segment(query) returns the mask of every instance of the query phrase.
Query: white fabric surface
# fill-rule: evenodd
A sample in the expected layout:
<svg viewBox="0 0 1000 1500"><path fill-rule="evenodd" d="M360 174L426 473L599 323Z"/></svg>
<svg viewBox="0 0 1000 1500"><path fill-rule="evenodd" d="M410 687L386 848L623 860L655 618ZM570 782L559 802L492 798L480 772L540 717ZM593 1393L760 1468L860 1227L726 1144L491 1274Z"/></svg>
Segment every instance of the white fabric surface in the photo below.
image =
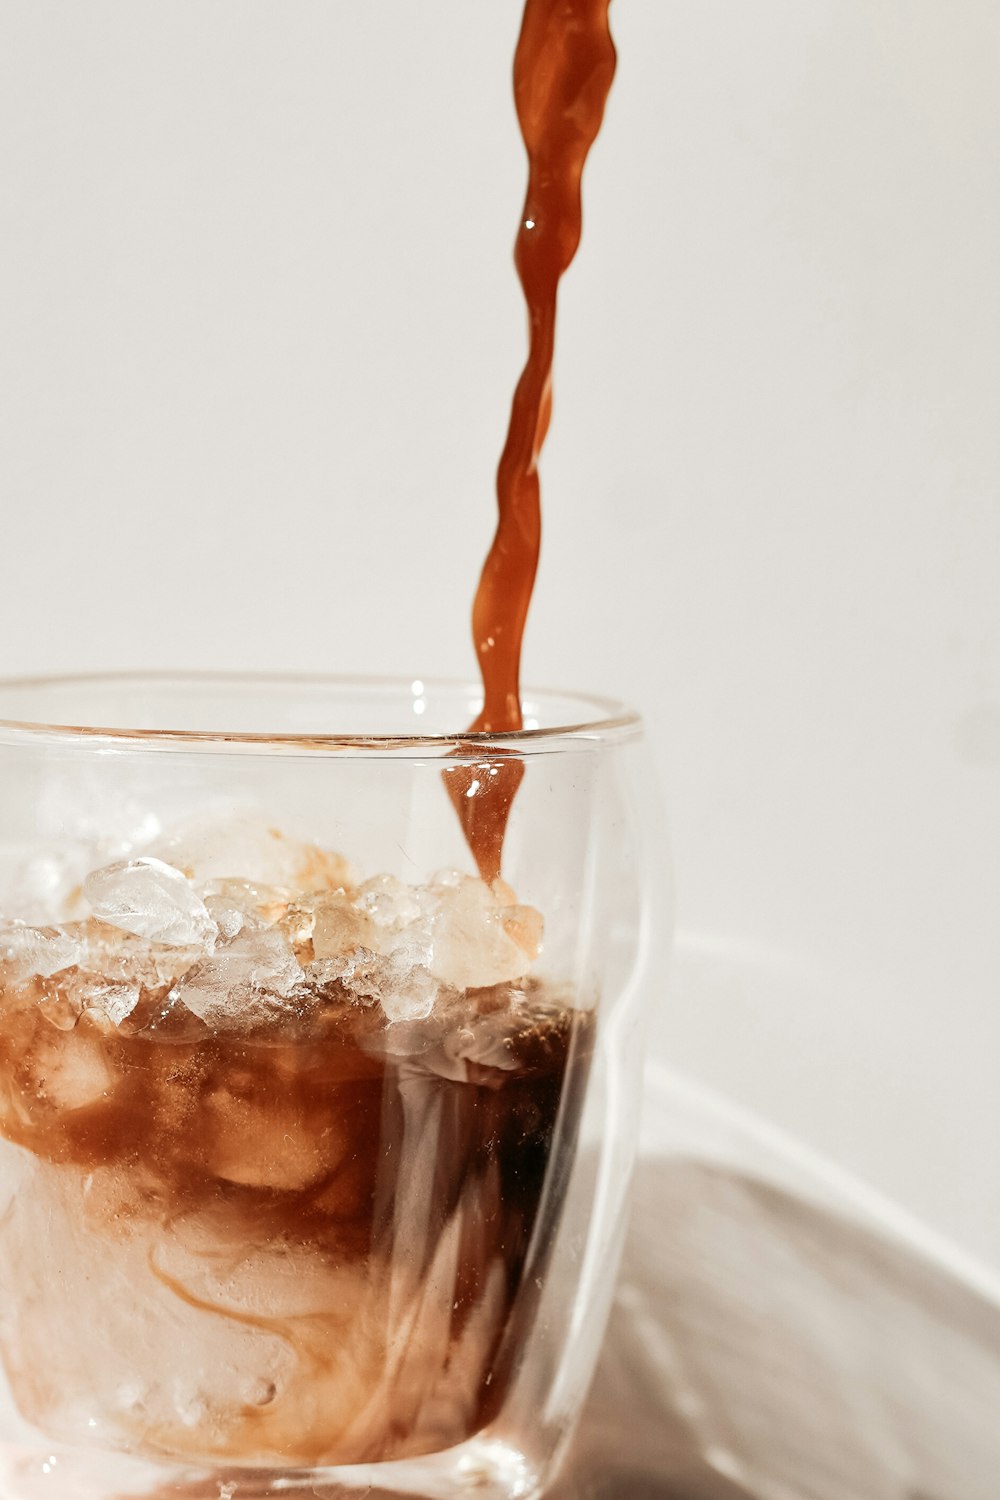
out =
<svg viewBox="0 0 1000 1500"><path fill-rule="evenodd" d="M987 1273L937 1241L898 1211L768 1127L664 1070L653 1068L643 1151L636 1178L634 1211L613 1318L588 1408L553 1500L996 1500L1000 1486L1000 1296Z"/></svg>

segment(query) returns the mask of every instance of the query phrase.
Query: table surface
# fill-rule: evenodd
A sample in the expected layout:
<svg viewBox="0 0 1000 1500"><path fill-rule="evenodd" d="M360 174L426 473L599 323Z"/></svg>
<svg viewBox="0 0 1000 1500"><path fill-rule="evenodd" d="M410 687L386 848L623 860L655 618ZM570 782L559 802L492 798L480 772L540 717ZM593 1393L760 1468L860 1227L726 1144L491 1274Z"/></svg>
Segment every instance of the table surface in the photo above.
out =
<svg viewBox="0 0 1000 1500"><path fill-rule="evenodd" d="M553 1500L996 1500L1000 1492L1000 1300L901 1229L897 1216L872 1211L870 1195L831 1188L821 1170L782 1170L780 1141L739 1137L740 1123L713 1132L710 1105L680 1088L677 1098L660 1100L659 1137L638 1167L632 1223L609 1332L588 1407ZM706 1115L690 1130L692 1106ZM717 1149L723 1137L740 1149Z"/></svg>

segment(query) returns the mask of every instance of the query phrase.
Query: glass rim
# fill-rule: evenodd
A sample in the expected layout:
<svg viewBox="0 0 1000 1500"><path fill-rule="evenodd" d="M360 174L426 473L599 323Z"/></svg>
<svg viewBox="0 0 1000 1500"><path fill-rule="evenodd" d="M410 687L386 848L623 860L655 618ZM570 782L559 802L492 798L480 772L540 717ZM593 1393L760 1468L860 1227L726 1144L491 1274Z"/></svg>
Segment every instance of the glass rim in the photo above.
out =
<svg viewBox="0 0 1000 1500"><path fill-rule="evenodd" d="M127 670L48 674L0 678L0 743L68 743L94 746L98 742L144 749L275 750L383 752L457 749L481 752L491 750L524 753L545 750L565 741L592 746L632 738L643 730L641 714L617 699L571 690L526 688L521 701L568 700L581 707L581 715L568 722L501 732L455 730L388 733L212 730L171 727L144 729L123 724L69 723L43 718L10 717L5 713L4 694L87 686L165 688L171 687L292 688L346 692L374 689L399 692L401 699L412 698L413 678L394 675L227 671ZM482 697L481 685L464 678L428 677L421 679L424 691L455 692Z"/></svg>

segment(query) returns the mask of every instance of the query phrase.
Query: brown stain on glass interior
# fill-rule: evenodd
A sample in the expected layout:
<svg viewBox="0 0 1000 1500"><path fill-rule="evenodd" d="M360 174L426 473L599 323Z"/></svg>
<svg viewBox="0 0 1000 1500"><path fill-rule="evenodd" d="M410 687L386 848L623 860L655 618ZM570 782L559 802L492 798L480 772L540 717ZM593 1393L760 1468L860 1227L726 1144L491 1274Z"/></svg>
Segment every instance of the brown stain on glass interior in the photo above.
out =
<svg viewBox="0 0 1000 1500"><path fill-rule="evenodd" d="M497 474L498 525L482 572L473 607L472 630L483 683L483 707L469 730L500 735L523 728L520 686L522 641L537 569L541 534L539 459L551 418L557 297L560 279L574 258L582 231L581 179L586 158L600 128L615 69L616 55L609 27L610 0L527 0L514 65L515 103L529 162L529 181L514 256L529 316L529 354L514 394L508 431ZM500 874L503 841L511 806L525 771L521 759L491 754L480 763L449 767L444 780L482 879L492 883Z"/></svg>

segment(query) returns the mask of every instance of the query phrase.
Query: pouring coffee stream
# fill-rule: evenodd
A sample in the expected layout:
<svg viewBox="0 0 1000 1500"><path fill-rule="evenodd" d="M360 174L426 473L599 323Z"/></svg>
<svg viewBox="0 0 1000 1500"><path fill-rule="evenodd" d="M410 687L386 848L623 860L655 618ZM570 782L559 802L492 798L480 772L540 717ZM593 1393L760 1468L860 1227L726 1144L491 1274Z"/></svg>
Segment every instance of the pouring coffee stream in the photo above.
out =
<svg viewBox="0 0 1000 1500"><path fill-rule="evenodd" d="M515 103L529 162L528 188L515 246L515 261L529 314L529 353L514 394L508 430L497 473L498 525L482 571L473 607L473 637L483 683L483 707L469 731L501 734L521 729L520 664L524 631L538 564L541 533L539 458L550 423L558 286L579 245L582 226L581 181L585 161L600 128L615 69L616 55L609 27L610 0L527 0L514 62ZM444 779L481 877L490 884L499 877L503 842L511 806L525 771L522 761L490 754L481 764L449 766Z"/></svg>

